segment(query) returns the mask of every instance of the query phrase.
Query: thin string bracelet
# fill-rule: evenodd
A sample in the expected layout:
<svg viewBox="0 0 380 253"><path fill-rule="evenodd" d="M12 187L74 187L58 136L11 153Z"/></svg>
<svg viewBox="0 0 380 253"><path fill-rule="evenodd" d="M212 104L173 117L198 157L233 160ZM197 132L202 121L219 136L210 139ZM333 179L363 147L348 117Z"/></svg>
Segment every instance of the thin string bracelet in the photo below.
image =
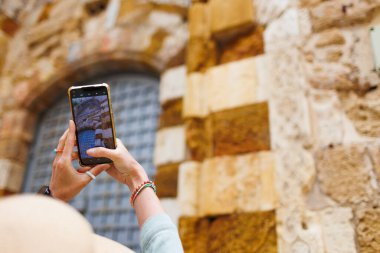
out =
<svg viewBox="0 0 380 253"><path fill-rule="evenodd" d="M144 189L148 187L152 188L156 194L156 187L153 181L145 181L136 188L133 192L130 198L130 203L132 207L134 207L134 203L138 196L142 191Z"/></svg>

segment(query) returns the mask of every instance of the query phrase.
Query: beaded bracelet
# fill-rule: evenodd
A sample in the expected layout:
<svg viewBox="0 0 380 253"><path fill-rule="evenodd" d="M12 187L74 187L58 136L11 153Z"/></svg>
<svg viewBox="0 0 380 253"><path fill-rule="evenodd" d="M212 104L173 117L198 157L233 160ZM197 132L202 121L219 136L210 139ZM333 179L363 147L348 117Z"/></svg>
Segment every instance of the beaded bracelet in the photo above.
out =
<svg viewBox="0 0 380 253"><path fill-rule="evenodd" d="M134 203L137 197L142 190L148 187L152 188L156 194L156 187L153 181L145 181L136 188L133 192L130 198L130 203L132 207L134 207Z"/></svg>

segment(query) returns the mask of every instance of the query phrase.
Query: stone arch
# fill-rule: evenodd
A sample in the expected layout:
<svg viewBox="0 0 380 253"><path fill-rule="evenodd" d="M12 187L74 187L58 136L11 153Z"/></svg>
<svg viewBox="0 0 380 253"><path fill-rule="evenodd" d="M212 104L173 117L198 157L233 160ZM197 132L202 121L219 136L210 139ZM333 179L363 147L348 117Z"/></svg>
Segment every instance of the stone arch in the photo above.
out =
<svg viewBox="0 0 380 253"><path fill-rule="evenodd" d="M2 102L2 110L0 114L2 118L2 125L0 131L0 195L19 192L22 184L30 145L32 141L39 114L55 102L59 96L66 92L68 87L75 83L90 77L107 73L126 71L143 72L151 75L158 76L167 68L182 64L184 60L184 54L187 38L186 18L181 13L177 13L181 18L175 21L177 28L163 32L163 27L156 27L154 33L138 33L128 32L128 40L121 39L113 34L125 36L125 31L116 26L108 32L93 40L99 39L100 43L88 52L79 54L72 62L68 60L70 50L63 56L67 59L57 67L53 66L54 62L48 57L44 56L31 62L28 77L21 78L11 72L4 71L8 65L6 61L3 71L6 75L0 81L9 83L10 89ZM124 44L134 40L139 41L149 41L145 47L127 48ZM23 37L30 36L30 30L21 29L14 39L18 40ZM88 41L82 36L74 43L82 43L82 48ZM155 8L150 8L147 14L155 12ZM44 20L42 24L37 24L38 27L50 21ZM159 9L160 15L165 14L164 10ZM10 51L14 50L10 42ZM49 51L55 51L53 46ZM171 11L167 15L174 15ZM7 61L13 60L8 57ZM14 46L19 46L16 42Z"/></svg>

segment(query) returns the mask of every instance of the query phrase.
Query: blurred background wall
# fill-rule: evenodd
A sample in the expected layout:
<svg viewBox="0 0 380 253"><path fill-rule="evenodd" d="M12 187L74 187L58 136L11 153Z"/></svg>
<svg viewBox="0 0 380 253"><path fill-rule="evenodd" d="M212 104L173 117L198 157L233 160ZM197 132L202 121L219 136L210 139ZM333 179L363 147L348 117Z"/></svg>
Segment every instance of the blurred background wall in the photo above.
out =
<svg viewBox="0 0 380 253"><path fill-rule="evenodd" d="M380 1L376 0L157 0L79 0L42 1L2 0L0 4L0 128L0 196L34 190L44 183L48 183L53 150L70 117L65 90L71 85L105 81L110 83L115 106L116 128L124 142L144 165L158 185L158 196L178 227L186 252L240 252L323 253L380 252L380 142L380 107L379 78L374 55L380 45L380 40L370 39L380 24ZM133 212L128 206L128 191L104 176L71 203L90 220L96 232L117 240L138 251L138 231Z"/></svg>

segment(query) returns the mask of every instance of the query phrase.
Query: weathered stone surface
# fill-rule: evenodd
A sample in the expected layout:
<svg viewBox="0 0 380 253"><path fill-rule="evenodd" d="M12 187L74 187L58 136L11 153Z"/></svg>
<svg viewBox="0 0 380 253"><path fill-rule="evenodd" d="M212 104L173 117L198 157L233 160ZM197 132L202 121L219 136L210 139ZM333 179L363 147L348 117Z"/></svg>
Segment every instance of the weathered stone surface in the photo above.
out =
<svg viewBox="0 0 380 253"><path fill-rule="evenodd" d="M238 154L270 149L270 140L271 138L269 130L269 117L268 104L265 102L218 112L211 115L211 119L213 147L214 156Z"/></svg>
<svg viewBox="0 0 380 253"><path fill-rule="evenodd" d="M186 67L184 66L178 66L180 67L173 68L166 71L162 74L160 84L160 104L164 104L168 101L180 98L182 98L184 95L186 87Z"/></svg>
<svg viewBox="0 0 380 253"><path fill-rule="evenodd" d="M22 184L25 166L23 164L5 159L0 159L0 188L1 190L5 190L13 192L20 192Z"/></svg>
<svg viewBox="0 0 380 253"><path fill-rule="evenodd" d="M189 118L185 120L186 141L187 147L189 151L190 159L192 160L201 161L212 156L213 149L212 145L211 132L212 131L211 120L208 118Z"/></svg>
<svg viewBox="0 0 380 253"><path fill-rule="evenodd" d="M256 20L261 24L268 24L272 21L276 19L295 1L289 0L284 0L280 1L274 0L254 0L253 4L254 4L256 12ZM306 0L309 1L311 0Z"/></svg>
<svg viewBox="0 0 380 253"><path fill-rule="evenodd" d="M276 184L280 205L286 207L286 206L293 207L303 203L306 196L311 190L316 178L316 171L313 157L311 153L301 148L295 146L291 148L280 150L276 152Z"/></svg>
<svg viewBox="0 0 380 253"><path fill-rule="evenodd" d="M337 92L330 90L313 90L309 95L310 113L311 117L313 137L313 145L317 147L326 147L330 145L337 145L345 143L350 143L360 141L360 137L355 130L353 123L346 116L341 104Z"/></svg>
<svg viewBox="0 0 380 253"><path fill-rule="evenodd" d="M205 78L204 74L198 73L195 73L188 75L186 89L183 104L183 118L196 117L205 117L208 113L208 106L207 85L205 82Z"/></svg>
<svg viewBox="0 0 380 253"><path fill-rule="evenodd" d="M233 157L227 156L209 159L202 164L200 180L199 207L199 211L200 215L208 215L225 214L244 211L243 212L273 210L276 206L277 198L275 188L275 156L269 152L256 153Z"/></svg>
<svg viewBox="0 0 380 253"><path fill-rule="evenodd" d="M328 208L319 212L322 229L323 238L325 245L326 253L339 253L343 252L348 253L357 253L355 242L355 233L351 221L353 218L352 210L349 208Z"/></svg>
<svg viewBox="0 0 380 253"><path fill-rule="evenodd" d="M365 147L366 146L354 145L349 146L337 146L320 150L316 154L316 164L318 173L318 177L322 191L323 191L340 204L351 205L369 201L375 197L377 193L377 189L371 182L376 182L373 173L373 165L369 156L369 153Z"/></svg>
<svg viewBox="0 0 380 253"><path fill-rule="evenodd" d="M48 37L58 33L63 30L66 23L69 22L76 21L74 20L83 14L77 9L76 12L73 10L70 11L66 9L65 14L67 15L60 15L40 23L33 27L28 31L27 38L27 42L30 44L38 43L41 42ZM70 13L70 15L66 14ZM72 2L74 1L69 1Z"/></svg>
<svg viewBox="0 0 380 253"><path fill-rule="evenodd" d="M314 34L309 38L304 47L306 63L305 66L305 73L309 82L314 88L323 89L331 89L346 90L355 89L358 85L359 74L358 73L358 69L352 59L356 37L353 33L342 30L334 29L329 29L317 34Z"/></svg>
<svg viewBox="0 0 380 253"><path fill-rule="evenodd" d="M273 253L277 252L277 238L275 228L275 213L271 210L270 212L256 213L238 214L217 218L210 224L209 233L209 252L219 252L224 251L228 252L267 253ZM253 234L252 231L256 231Z"/></svg>
<svg viewBox="0 0 380 253"><path fill-rule="evenodd" d="M303 9L291 8L284 12L281 17L270 23L265 30L264 34L265 48L265 52L269 52L273 51L284 50L288 47L293 47L301 44L302 40L311 33L311 26L309 14L307 10ZM289 2L288 0L283 2Z"/></svg>
<svg viewBox="0 0 380 253"><path fill-rule="evenodd" d="M203 38L207 39L210 38L210 20L211 18L209 10L209 5L205 3L195 3L190 6L189 11L189 29L190 37L196 37Z"/></svg>
<svg viewBox="0 0 380 253"><path fill-rule="evenodd" d="M240 60L246 58L256 56L264 53L264 49L263 32L264 30L262 26L255 26L254 28L243 34L233 39L223 43L220 43L219 47L220 53L220 59L219 61L221 64Z"/></svg>
<svg viewBox="0 0 380 253"><path fill-rule="evenodd" d="M166 68L181 65L185 63L185 56L186 46L188 42L188 34L187 23L183 23L179 26L170 34L163 40L161 47L156 54L157 61L162 62L163 68Z"/></svg>
<svg viewBox="0 0 380 253"><path fill-rule="evenodd" d="M350 25L354 23L364 22L370 18L370 13L371 9L375 7L375 3L370 1L350 0L338 0L336 1L325 1L310 10L313 29L315 31L320 31L327 28L341 26L345 26Z"/></svg>
<svg viewBox="0 0 380 253"><path fill-rule="evenodd" d="M6 36L0 29L0 70L2 70L5 60L7 50L8 42L8 36Z"/></svg>
<svg viewBox="0 0 380 253"><path fill-rule="evenodd" d="M181 98L173 100L167 102L163 105L162 106L162 111L160 117L160 128L170 127L173 126L180 125L183 123L182 116L183 100L184 99Z"/></svg>
<svg viewBox="0 0 380 253"><path fill-rule="evenodd" d="M179 233L184 250L184 252L189 253L208 253L208 240L209 242L208 233L209 225L210 221L206 218L201 219L194 217L181 217L179 220Z"/></svg>
<svg viewBox="0 0 380 253"><path fill-rule="evenodd" d="M178 227L178 221L180 216L182 215L178 200L175 198L162 198L161 197L160 202L164 210L168 215L171 219L174 224Z"/></svg>
<svg viewBox="0 0 380 253"><path fill-rule="evenodd" d="M303 207L289 207L285 208L281 208L276 212L277 220L277 231L279 239L279 248L280 252L289 253L297 252L330 253L346 252L349 253L356 253L355 236L354 230L351 221L353 217L352 212L350 208L331 207L318 211L310 211Z"/></svg>
<svg viewBox="0 0 380 253"><path fill-rule="evenodd" d="M185 145L185 130L183 126L177 126L175 127L166 128L158 131L156 137L156 145L154 155L154 162L156 166L173 163L184 161L185 159L186 150Z"/></svg>
<svg viewBox="0 0 380 253"><path fill-rule="evenodd" d="M6 111L2 116L2 123L0 127L0 138L19 139L23 140L27 142L31 142L33 138L35 128L36 120L36 116L35 114L24 109L17 109L19 110Z"/></svg>
<svg viewBox="0 0 380 253"><path fill-rule="evenodd" d="M207 72L206 77L205 85L207 85L208 105L210 112L215 112L252 104L265 100L266 98L263 93L264 88L259 86L257 81L256 66L256 58L248 58L243 60L222 65L210 68Z"/></svg>
<svg viewBox="0 0 380 253"><path fill-rule="evenodd" d="M197 162L190 161L186 162L180 164L179 168L178 185L178 201L180 206L181 214L184 216L196 216L198 213L198 195L199 197L198 191L200 187L199 183L198 183L200 175L201 164Z"/></svg>
<svg viewBox="0 0 380 253"><path fill-rule="evenodd" d="M358 244L358 247L361 253L373 253L380 251L380 207L364 207L359 209L356 213L356 219L357 217L356 226L356 232Z"/></svg>
<svg viewBox="0 0 380 253"><path fill-rule="evenodd" d="M277 149L296 144L306 146L310 145L311 132L308 106L306 98L307 82L304 73L304 63L301 53L296 49L290 49L273 53L258 57L256 63L259 86L266 87L269 99L271 136L271 145L273 149Z"/></svg>
<svg viewBox="0 0 380 253"><path fill-rule="evenodd" d="M275 214L272 210L268 212L236 214L225 216L216 217L212 219L204 218L180 218L179 232L184 246L185 252L227 252L268 253L277 252L277 238L275 228Z"/></svg>
<svg viewBox="0 0 380 253"><path fill-rule="evenodd" d="M211 19L211 31L214 36L225 39L227 37L231 37L237 33L244 31L252 26L254 22L255 16L253 5L251 0L211 0L209 3L210 7Z"/></svg>
<svg viewBox="0 0 380 253"><path fill-rule="evenodd" d="M277 228L277 234L279 238L278 242L279 244L279 252L288 253L292 253L296 252L299 253L303 252L318 253L325 253L320 223L317 213L308 210L302 207L292 205L287 207L278 209L276 210Z"/></svg>
<svg viewBox="0 0 380 253"><path fill-rule="evenodd" d="M216 44L214 41L201 38L190 38L188 42L187 48L186 59L187 71L188 73L197 72L203 72L212 66L216 65L217 59L217 51Z"/></svg>
<svg viewBox="0 0 380 253"><path fill-rule="evenodd" d="M372 137L380 137L380 100L379 102L380 89L376 89L368 92L363 95L365 96L360 96L353 92L344 92L340 93L340 97L344 110L349 118L353 123L357 131L361 134L365 136Z"/></svg>
<svg viewBox="0 0 380 253"><path fill-rule="evenodd" d="M177 195L178 170L179 164L175 163L173 164L162 165L157 168L157 171L155 177L155 183L157 187L157 196L160 198L176 197Z"/></svg>
<svg viewBox="0 0 380 253"><path fill-rule="evenodd" d="M11 138L1 138L0 141L0 158L8 159L12 161L13 162L25 163L27 161L28 155L28 150L29 146L28 143L21 139Z"/></svg>

